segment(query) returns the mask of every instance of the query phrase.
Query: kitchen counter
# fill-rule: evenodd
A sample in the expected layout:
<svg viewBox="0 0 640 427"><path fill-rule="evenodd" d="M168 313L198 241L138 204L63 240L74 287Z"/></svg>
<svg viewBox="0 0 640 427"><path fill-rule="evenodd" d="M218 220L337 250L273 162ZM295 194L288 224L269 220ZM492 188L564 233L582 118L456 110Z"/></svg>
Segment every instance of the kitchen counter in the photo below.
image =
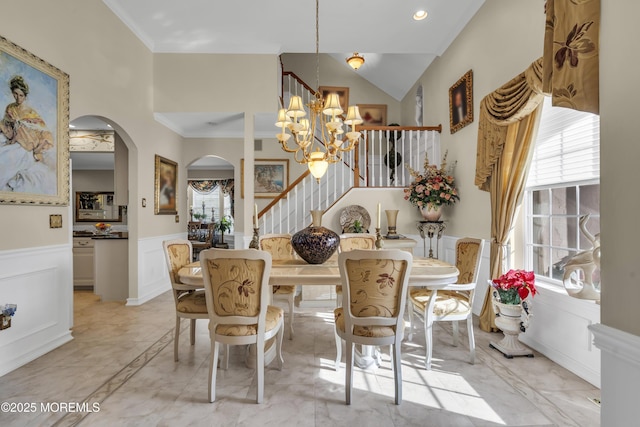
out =
<svg viewBox="0 0 640 427"><path fill-rule="evenodd" d="M73 233L73 237L83 237L90 238L95 240L114 239L128 239L128 232L114 232L105 235L101 234L95 234L91 232L77 231Z"/></svg>

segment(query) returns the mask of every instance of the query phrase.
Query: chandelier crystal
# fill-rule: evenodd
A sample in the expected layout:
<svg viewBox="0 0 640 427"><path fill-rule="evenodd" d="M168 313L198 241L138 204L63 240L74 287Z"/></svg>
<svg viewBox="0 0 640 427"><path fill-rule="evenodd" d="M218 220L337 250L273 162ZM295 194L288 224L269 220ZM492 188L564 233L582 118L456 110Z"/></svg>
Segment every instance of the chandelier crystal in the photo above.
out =
<svg viewBox="0 0 640 427"><path fill-rule="evenodd" d="M360 137L360 133L356 131L356 126L363 123L357 106L349 106L346 117L343 122L342 116L344 112L337 93L330 93L324 101L317 89L314 96L307 105L310 113L307 113L302 97L297 95L291 96L288 108L279 110L275 125L282 130L276 136L283 150L290 153L294 153L294 160L301 164L307 164L311 173L319 182L321 178L327 171L329 164L336 163L342 160L342 153L350 151L356 147ZM319 88L319 0L316 0L316 83ZM351 126L351 131L346 133L342 125ZM290 147L288 143L291 138L294 144Z"/></svg>

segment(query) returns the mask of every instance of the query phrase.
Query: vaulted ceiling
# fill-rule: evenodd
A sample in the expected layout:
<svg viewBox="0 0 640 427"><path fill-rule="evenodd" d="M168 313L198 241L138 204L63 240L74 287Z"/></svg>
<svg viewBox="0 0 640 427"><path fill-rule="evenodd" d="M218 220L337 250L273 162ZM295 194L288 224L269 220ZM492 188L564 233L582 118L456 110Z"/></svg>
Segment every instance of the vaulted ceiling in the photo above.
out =
<svg viewBox="0 0 640 427"><path fill-rule="evenodd" d="M348 67L344 59L356 51L364 55L367 61L357 73L397 100L401 100L434 59L444 52L482 5L485 0L320 0L319 12L320 40L319 48L321 53L327 53ZM153 53L231 53L258 54L315 53L315 0L224 1L213 0L102 0ZM184 116L170 118L174 130L180 129L183 136L197 132ZM413 14L420 9L428 11L428 17L421 21L414 21ZM220 117L211 117L209 121L223 120L229 126L231 114Z"/></svg>

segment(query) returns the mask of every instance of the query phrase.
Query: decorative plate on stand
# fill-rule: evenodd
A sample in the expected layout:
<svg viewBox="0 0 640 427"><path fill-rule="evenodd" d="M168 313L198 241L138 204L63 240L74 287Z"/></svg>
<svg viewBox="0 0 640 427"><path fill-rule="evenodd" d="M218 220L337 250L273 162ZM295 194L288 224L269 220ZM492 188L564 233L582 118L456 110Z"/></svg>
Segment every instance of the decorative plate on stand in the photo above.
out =
<svg viewBox="0 0 640 427"><path fill-rule="evenodd" d="M354 223L357 220L361 222L363 232L368 232L369 228L371 224L371 220L370 216L368 212L364 207L357 205L351 205L342 210L340 216L340 224L342 228L342 233L351 233L355 232Z"/></svg>

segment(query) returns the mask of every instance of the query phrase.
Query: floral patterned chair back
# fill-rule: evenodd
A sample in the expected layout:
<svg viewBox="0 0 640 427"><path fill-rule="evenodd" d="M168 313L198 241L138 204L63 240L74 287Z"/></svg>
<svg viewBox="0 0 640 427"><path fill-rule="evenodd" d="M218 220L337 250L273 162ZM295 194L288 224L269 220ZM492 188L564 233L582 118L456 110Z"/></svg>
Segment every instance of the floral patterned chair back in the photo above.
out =
<svg viewBox="0 0 640 427"><path fill-rule="evenodd" d="M480 257L482 241L481 239L463 238L465 239L459 239L456 244L456 266L459 271L459 276L457 282L459 284L472 283L477 282L477 276L479 272Z"/></svg>
<svg viewBox="0 0 640 427"><path fill-rule="evenodd" d="M260 249L266 251L271 254L273 260L287 260L296 258L295 252L291 243L291 234L266 234L260 238Z"/></svg>
<svg viewBox="0 0 640 427"><path fill-rule="evenodd" d="M169 269L171 284L175 285L180 283L177 273L183 267L191 262L192 250L192 245L190 241L186 240L172 240L164 243L166 260Z"/></svg>
<svg viewBox="0 0 640 427"><path fill-rule="evenodd" d="M347 233L340 235L340 242L339 251L342 252L348 251L356 249L375 249L375 244L376 238L373 234L353 233Z"/></svg>

